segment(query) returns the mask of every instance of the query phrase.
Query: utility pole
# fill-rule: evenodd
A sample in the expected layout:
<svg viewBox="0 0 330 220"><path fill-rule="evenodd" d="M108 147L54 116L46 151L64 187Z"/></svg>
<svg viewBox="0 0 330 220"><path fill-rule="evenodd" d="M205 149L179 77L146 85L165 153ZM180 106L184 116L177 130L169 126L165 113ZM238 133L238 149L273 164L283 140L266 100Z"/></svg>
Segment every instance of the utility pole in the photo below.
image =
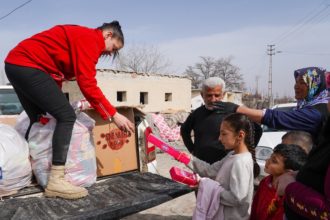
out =
<svg viewBox="0 0 330 220"><path fill-rule="evenodd" d="M270 57L269 62L269 71L268 88L268 95L269 107L271 107L273 106L273 102L272 85L272 56L275 55L275 47L274 49L275 45L273 43L272 45L268 45L267 51L267 55L271 56Z"/></svg>
<svg viewBox="0 0 330 220"><path fill-rule="evenodd" d="M256 75L256 88L255 93L256 99L259 95L259 83L260 75Z"/></svg>

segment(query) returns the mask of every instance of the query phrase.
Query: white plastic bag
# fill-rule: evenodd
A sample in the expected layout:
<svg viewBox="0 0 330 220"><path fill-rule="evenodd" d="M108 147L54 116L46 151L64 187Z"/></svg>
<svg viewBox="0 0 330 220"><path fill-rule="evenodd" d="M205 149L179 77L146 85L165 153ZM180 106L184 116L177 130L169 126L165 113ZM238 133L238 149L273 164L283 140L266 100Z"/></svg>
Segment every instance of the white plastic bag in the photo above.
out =
<svg viewBox="0 0 330 220"><path fill-rule="evenodd" d="M92 130L95 125L95 121L85 114L80 112L81 113L77 113L77 119L74 125L72 136L65 166L65 179L77 186L88 187L96 182L96 160L95 149L92 137ZM53 134L56 124L56 120L50 116L46 116L50 120L44 125L40 123L34 123L30 130L29 139L29 146L33 171L39 184L44 188L47 184L52 161L52 140ZM29 123L29 119L24 111L19 117L17 121L16 128L24 136Z"/></svg>
<svg viewBox="0 0 330 220"><path fill-rule="evenodd" d="M0 124L0 188L0 197L2 196L11 194L18 190L27 186L31 183L32 172L29 157L29 152L28 145L24 138L12 127L4 124Z"/></svg>

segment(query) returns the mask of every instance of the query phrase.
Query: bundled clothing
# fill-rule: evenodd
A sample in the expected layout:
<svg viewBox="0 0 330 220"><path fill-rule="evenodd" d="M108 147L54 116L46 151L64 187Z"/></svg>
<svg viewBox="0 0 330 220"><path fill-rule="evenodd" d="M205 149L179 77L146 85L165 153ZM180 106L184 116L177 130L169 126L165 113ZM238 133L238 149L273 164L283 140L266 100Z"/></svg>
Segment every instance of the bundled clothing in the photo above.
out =
<svg viewBox="0 0 330 220"><path fill-rule="evenodd" d="M253 162L251 153L247 152L238 154L234 154L233 152L229 152L228 155L221 160L211 165L195 157L194 156L189 166L202 177L207 177L217 182L217 184L210 185L213 189L207 189L217 191L220 187L224 190L218 191L220 198L212 198L213 202L219 201L218 206L219 208L223 208L223 216L225 220L235 220L240 219L242 220L249 219L253 193ZM200 189L197 196L198 199L197 204L198 204L205 199L200 194Z"/></svg>
<svg viewBox="0 0 330 220"><path fill-rule="evenodd" d="M175 141L179 140L180 136L180 127L176 125L172 128L169 126L165 120L165 119L161 114L157 114L151 113L152 118L154 123L159 130L159 134L161 138L162 139L168 141Z"/></svg>
<svg viewBox="0 0 330 220"><path fill-rule="evenodd" d="M253 199L251 214L250 220L283 220L284 212L284 207L283 205L284 201L284 197L282 197L278 196L276 192L276 188L274 188L272 184L272 180L273 178L271 174L263 179L262 180L259 184L257 191Z"/></svg>
<svg viewBox="0 0 330 220"><path fill-rule="evenodd" d="M261 123L273 128L287 130L299 130L308 132L312 134L315 143L319 142L319 132L323 127L328 115L327 104L329 99L328 94L325 83L325 70L320 68L314 67L309 67L307 68L299 69L294 72L295 79L301 75L308 87L308 94L306 98L302 100L298 100L296 109L291 111L283 111L268 109L266 109L265 113L262 119Z"/></svg>

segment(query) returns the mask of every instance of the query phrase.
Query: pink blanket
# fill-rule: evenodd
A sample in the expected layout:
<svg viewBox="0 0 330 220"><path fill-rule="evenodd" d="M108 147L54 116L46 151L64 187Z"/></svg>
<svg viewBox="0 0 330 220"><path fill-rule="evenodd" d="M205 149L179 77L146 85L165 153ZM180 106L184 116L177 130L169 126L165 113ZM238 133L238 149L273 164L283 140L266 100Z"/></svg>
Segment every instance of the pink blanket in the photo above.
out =
<svg viewBox="0 0 330 220"><path fill-rule="evenodd" d="M164 118L161 114L152 114L152 118L154 123L159 130L161 139L171 141L175 141L179 139L180 137L180 127L178 126L173 127L175 128L170 128L166 122Z"/></svg>

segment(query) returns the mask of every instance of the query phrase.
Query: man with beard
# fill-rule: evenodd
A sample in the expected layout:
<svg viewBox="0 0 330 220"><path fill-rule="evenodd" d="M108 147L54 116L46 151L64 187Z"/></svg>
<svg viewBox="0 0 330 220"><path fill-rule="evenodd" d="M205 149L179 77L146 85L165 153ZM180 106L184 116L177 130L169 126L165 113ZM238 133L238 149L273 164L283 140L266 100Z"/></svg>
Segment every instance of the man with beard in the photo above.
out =
<svg viewBox="0 0 330 220"><path fill-rule="evenodd" d="M227 153L219 139L221 123L224 117L231 113L235 113L238 107L239 106L232 103L225 103L225 109L221 112L217 111L216 103L221 101L223 99L225 92L225 82L221 78L215 77L210 77L203 82L202 87L201 95L204 101L204 104L191 113L181 127L181 134L183 141L189 152L198 158L211 164L223 158ZM192 130L194 138L192 140Z"/></svg>

